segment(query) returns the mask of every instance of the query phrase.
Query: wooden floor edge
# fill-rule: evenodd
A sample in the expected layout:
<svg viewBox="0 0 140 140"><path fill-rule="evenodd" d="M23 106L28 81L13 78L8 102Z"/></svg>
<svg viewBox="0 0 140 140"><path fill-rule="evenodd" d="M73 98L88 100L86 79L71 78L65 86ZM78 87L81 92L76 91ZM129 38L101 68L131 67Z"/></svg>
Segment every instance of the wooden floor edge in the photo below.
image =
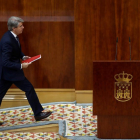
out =
<svg viewBox="0 0 140 140"><path fill-rule="evenodd" d="M60 140L71 140L73 139L69 139L62 137L64 136L58 135L60 136Z"/></svg>
<svg viewBox="0 0 140 140"><path fill-rule="evenodd" d="M57 124L47 124L49 125L44 125L38 126L28 127L16 129L1 131L2 132L58 132L59 130L59 125Z"/></svg>
<svg viewBox="0 0 140 140"><path fill-rule="evenodd" d="M36 93L37 91L46 92L67 92L65 91L70 92L75 92L75 89L72 88L72 89L67 88L69 89L58 89L44 88L35 88ZM7 91L10 92L14 92L12 91L17 92L23 92L23 91L17 88L11 88Z"/></svg>
<svg viewBox="0 0 140 140"><path fill-rule="evenodd" d="M93 90L75 90L75 93L78 94L92 94L93 92Z"/></svg>
<svg viewBox="0 0 140 140"><path fill-rule="evenodd" d="M71 102L76 101L78 103L92 103L93 101L93 90L84 90L66 89L38 89L36 92L40 101L41 104L45 103L62 102ZM29 105L28 101L27 100L24 92L20 91L20 89L10 89L5 96L2 102L1 108L5 108L21 106Z"/></svg>

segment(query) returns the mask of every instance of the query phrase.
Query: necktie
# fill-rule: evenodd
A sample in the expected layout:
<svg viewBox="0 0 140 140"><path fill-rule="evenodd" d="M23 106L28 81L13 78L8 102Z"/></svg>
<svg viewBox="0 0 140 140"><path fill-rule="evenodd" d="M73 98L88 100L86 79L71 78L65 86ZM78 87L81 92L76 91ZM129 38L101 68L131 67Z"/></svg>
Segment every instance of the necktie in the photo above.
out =
<svg viewBox="0 0 140 140"><path fill-rule="evenodd" d="M20 48L20 44L19 39L17 36L16 39L18 43L18 44Z"/></svg>

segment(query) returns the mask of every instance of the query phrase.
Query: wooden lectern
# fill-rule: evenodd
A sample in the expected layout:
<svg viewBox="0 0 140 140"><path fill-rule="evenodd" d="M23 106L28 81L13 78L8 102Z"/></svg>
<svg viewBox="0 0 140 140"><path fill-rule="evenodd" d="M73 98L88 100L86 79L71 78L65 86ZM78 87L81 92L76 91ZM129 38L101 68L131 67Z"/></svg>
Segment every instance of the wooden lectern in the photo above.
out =
<svg viewBox="0 0 140 140"><path fill-rule="evenodd" d="M93 115L97 115L97 136L98 138L107 139L139 139L140 137L140 61L94 61L93 64Z"/></svg>

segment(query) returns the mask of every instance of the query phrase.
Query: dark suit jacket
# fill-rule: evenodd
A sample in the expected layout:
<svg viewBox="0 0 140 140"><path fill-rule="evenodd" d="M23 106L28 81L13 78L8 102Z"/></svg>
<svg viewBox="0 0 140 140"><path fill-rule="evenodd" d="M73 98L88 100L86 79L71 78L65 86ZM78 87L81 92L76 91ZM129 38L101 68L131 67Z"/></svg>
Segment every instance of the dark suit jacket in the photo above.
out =
<svg viewBox="0 0 140 140"><path fill-rule="evenodd" d="M21 46L19 46L17 41L16 39L10 31L7 31L3 36L1 40L0 41L0 79L2 79L10 81L19 81L24 79L25 78L24 75L22 68L21 70L21 65L20 60L24 55L21 51Z"/></svg>

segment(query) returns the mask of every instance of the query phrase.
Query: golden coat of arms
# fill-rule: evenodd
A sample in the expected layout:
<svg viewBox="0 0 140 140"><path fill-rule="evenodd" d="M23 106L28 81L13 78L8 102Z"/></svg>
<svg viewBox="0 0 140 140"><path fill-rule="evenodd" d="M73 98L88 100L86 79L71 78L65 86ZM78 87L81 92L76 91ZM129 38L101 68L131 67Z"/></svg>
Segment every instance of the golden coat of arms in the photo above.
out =
<svg viewBox="0 0 140 140"><path fill-rule="evenodd" d="M132 97L132 82L128 82L134 77L130 74L124 73L124 70L123 73L118 74L117 73L114 77L117 82L115 82L114 87L115 85L114 91L114 95L115 99L121 102L125 102L130 100Z"/></svg>

